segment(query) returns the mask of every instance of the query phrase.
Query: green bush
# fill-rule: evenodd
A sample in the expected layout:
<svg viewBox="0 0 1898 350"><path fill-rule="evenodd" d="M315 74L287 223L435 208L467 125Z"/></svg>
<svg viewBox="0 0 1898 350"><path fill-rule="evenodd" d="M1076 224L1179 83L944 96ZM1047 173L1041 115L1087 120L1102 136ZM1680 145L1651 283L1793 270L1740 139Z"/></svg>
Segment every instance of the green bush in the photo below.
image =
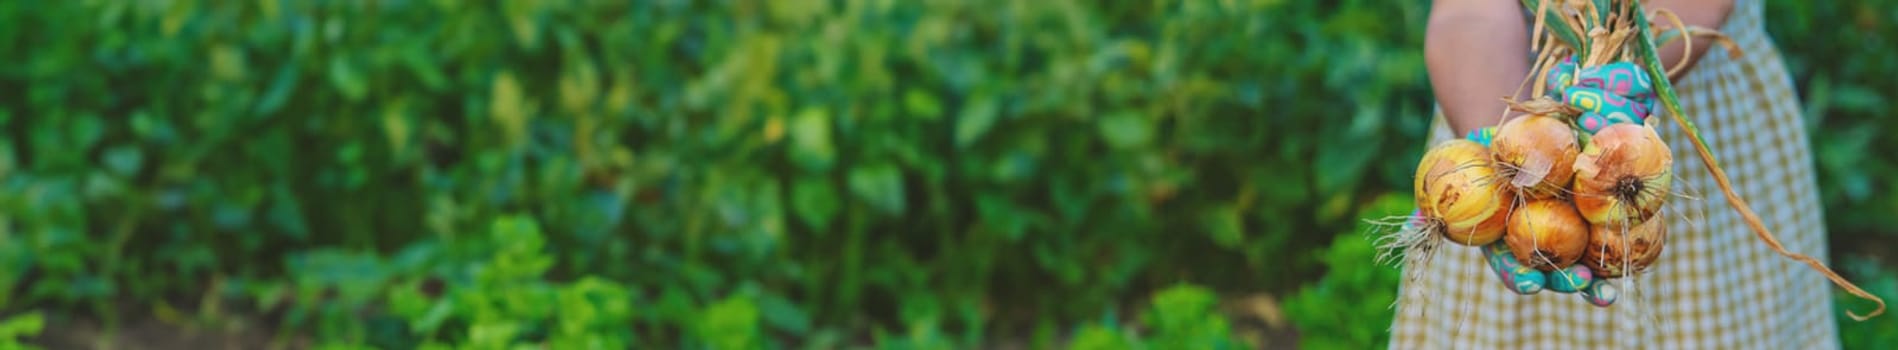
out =
<svg viewBox="0 0 1898 350"><path fill-rule="evenodd" d="M387 296L391 313L406 321L408 330L419 336L423 348L469 348L500 349L536 345L567 349L622 349L635 344L632 331L626 327L633 322L635 298L629 289L617 283L595 277L585 277L569 283L549 283L547 272L556 260L545 251L545 239L537 224L530 218L506 216L497 220L490 231L489 258L466 265L465 273L426 276L422 280L391 289ZM430 291L429 279L444 281L440 291ZM396 348L405 343L381 344ZM718 315L718 306L707 314Z"/></svg>
<svg viewBox="0 0 1898 350"><path fill-rule="evenodd" d="M44 316L39 313L29 313L21 315L12 315L0 319L0 349L9 350L18 350L37 349L37 347L21 343L24 338L39 334L44 329Z"/></svg>
<svg viewBox="0 0 1898 350"><path fill-rule="evenodd" d="M1218 312L1218 296L1205 287L1189 284L1177 284L1158 291L1150 300L1150 307L1145 310L1147 316L1140 324L1146 331L1131 330L1115 324L1111 319L1103 322L1088 323L1076 331L1065 347L1078 350L1145 349L1232 349L1257 346L1257 344L1246 344L1233 333L1227 316Z"/></svg>
<svg viewBox="0 0 1898 350"><path fill-rule="evenodd" d="M1163 349L1228 349L1237 348L1237 343L1231 335L1229 321L1217 312L1218 298L1212 291L1201 287L1186 285L1177 285L1160 291L1153 299L1153 309L1148 322L1153 328L1155 334L1151 340L1153 347Z"/></svg>
<svg viewBox="0 0 1898 350"><path fill-rule="evenodd" d="M1826 217L1834 249L1849 249L1869 242L1884 247L1897 236L1890 214L1898 209L1898 177L1893 155L1867 151L1898 148L1898 138L1888 137L1898 132L1898 122L1891 121L1883 104L1898 97L1898 82L1884 78L1898 72L1898 62L1889 55L1895 43L1891 33L1898 29L1898 14L1872 1L1835 1L1831 2L1768 2L1769 29L1783 53L1805 105L1806 126L1815 132L1812 141L1826 208Z"/></svg>
<svg viewBox="0 0 1898 350"><path fill-rule="evenodd" d="M1890 243L1897 236L1890 213L1898 209L1898 175L1891 153L1868 151L1898 148L1898 122L1891 121L1881 104L1898 98L1898 83L1884 78L1898 74L1898 62L1889 55L1895 45L1891 33L1898 32L1898 13L1870 1L1790 2L1768 1L1768 29L1781 50L1804 103L1805 127L1812 131L1812 145L1823 198L1834 268L1868 291L1887 299L1898 297L1898 277L1894 277ZM1898 344L1893 332L1898 326L1889 314L1863 322L1848 319L1844 311L1865 312L1875 305L1838 291L1835 312L1844 349L1892 348Z"/></svg>
<svg viewBox="0 0 1898 350"><path fill-rule="evenodd" d="M99 321L109 327L177 306L195 328L254 319L279 337L339 347L619 347L624 344L694 348L815 347L964 348L1011 342L1105 348L1233 343L1203 305L1233 291L1297 294L1286 307L1304 338L1365 347L1381 341L1379 321L1344 324L1320 315L1324 305L1348 295L1375 297L1388 286L1358 246L1359 209L1406 187L1431 106L1420 50L1426 1L935 1L376 1L79 1L0 3L0 142L0 315L41 309L49 323ZM1898 71L1879 51L1892 18L1862 2L1774 2L1774 15L1797 14L1775 34L1852 40L1784 40L1814 116L1835 243L1882 236L1891 187L1876 155L1846 152L1889 143L1873 107L1889 82L1852 80ZM1132 300L1183 281L1205 289L1163 294L1161 311L1150 335L1100 317L1144 309ZM1824 26L1849 17L1857 27Z"/></svg>
<svg viewBox="0 0 1898 350"><path fill-rule="evenodd" d="M1348 231L1353 204L1403 180L1401 171L1376 171L1374 154L1409 154L1421 132L1426 94L1414 32L1423 4L1250 2L1081 4L1002 2L624 2L616 1L143 3L86 1L0 5L8 65L0 74L7 126L3 204L36 280L10 303L112 318L118 301L261 299L257 311L286 310L287 333L311 332L347 342L395 334L410 341L483 341L550 332L521 323L548 317L508 303L555 299L559 287L479 292L485 277L612 281L649 305L634 309L632 339L651 344L692 344L756 319L756 341L856 338L873 330L929 329L955 344L1024 337L1040 324L1077 324L1131 294L1183 279L1222 289L1284 289L1311 277L1320 262L1293 252L1322 247L1330 238L1294 233ZM415 307L391 302L423 277L444 278L464 330L443 323L408 335L353 320ZM477 234L493 218L514 211L534 217L546 234L536 260L487 265L467 254L511 239ZM467 264L511 271L463 281Z"/></svg>
<svg viewBox="0 0 1898 350"><path fill-rule="evenodd" d="M1365 262L1376 261L1380 251L1374 246L1375 235L1341 234L1329 247L1317 253L1330 268L1324 276L1314 283L1305 286L1286 300L1286 314L1302 333L1315 336L1301 338L1301 347L1321 349L1355 349L1383 347L1390 341L1388 331L1394 315L1400 278L1399 266L1372 266ZM1375 218L1407 214L1415 205L1411 196L1387 195L1369 203L1359 212L1358 217Z"/></svg>

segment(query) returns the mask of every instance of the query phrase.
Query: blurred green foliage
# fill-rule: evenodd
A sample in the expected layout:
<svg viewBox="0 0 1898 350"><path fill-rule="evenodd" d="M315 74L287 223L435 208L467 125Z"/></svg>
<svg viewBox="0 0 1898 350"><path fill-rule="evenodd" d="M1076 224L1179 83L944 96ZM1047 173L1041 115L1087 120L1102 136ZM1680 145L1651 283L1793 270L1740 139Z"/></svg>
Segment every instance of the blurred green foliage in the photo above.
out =
<svg viewBox="0 0 1898 350"><path fill-rule="evenodd" d="M0 316L0 341L36 332L42 321L55 324L158 318L209 329L248 321L284 340L347 348L624 348L630 344L713 349L797 347L964 348L1015 342L1083 348L1249 347L1217 306L1223 296L1261 291L1286 295L1284 310L1305 346L1371 347L1384 341L1396 271L1372 265L1359 217L1398 214L1431 107L1420 51L1426 1L893 1L368 1L0 1ZM1875 103L1891 97L1898 62L1883 54L1898 15L1863 2L1773 2L1775 34L1812 40L1782 40L1813 117L1835 243L1889 240L1893 169L1864 148L1894 143Z"/></svg>
<svg viewBox="0 0 1898 350"><path fill-rule="evenodd" d="M1887 299L1898 298L1898 250L1898 230L1892 230L1898 210L1898 161L1893 154L1876 150L1898 149L1898 123L1881 104L1898 98L1898 82L1883 78L1898 75L1898 59L1891 55L1898 42L1898 11L1877 1L1842 1L1808 2L1767 1L1768 31L1774 36L1801 95L1807 127L1813 133L1812 141L1825 209L1834 266L1867 291ZM1839 292L1836 305L1842 345L1849 349L1877 349L1898 347L1898 322L1887 315L1861 323L1845 317L1844 310L1869 310L1875 305Z"/></svg>
<svg viewBox="0 0 1898 350"><path fill-rule="evenodd" d="M1321 259L1329 269L1323 278L1302 288L1286 301L1287 315L1300 331L1314 336L1301 338L1301 345L1308 348L1333 349L1358 349L1382 347L1389 342L1389 323L1394 317L1401 270L1397 266L1370 265L1366 261L1376 261L1379 253L1371 237L1345 233L1333 241L1332 245L1321 252ZM1382 217L1414 209L1413 196L1387 195L1370 202L1357 217ZM1367 325L1365 320L1378 320L1379 325Z"/></svg>
<svg viewBox="0 0 1898 350"><path fill-rule="evenodd" d="M1861 322L1840 316L1841 330L1841 341L1846 348L1865 349L1883 349L1898 348L1898 319L1881 316ZM1839 266L1842 272L1865 290L1875 295L1886 297L1898 295L1898 269L1869 258L1853 257L1845 259ZM1842 291L1837 291L1834 299L1839 301L1835 304L1836 312L1842 314L1848 311L1862 313L1875 307L1873 303L1858 298Z"/></svg>
<svg viewBox="0 0 1898 350"><path fill-rule="evenodd" d="M37 349L38 347L22 343L23 338L40 333L44 327L44 316L40 313L34 312L0 319L0 349L7 350L16 350Z"/></svg>
<svg viewBox="0 0 1898 350"><path fill-rule="evenodd" d="M1217 309L1219 301L1215 292L1203 287L1187 284L1178 284L1161 289L1152 297L1151 306L1146 315L1151 316L1143 323L1152 329L1145 338L1136 332L1130 332L1104 323L1088 323L1074 333L1074 339L1067 344L1068 348L1082 350L1143 349L1232 349L1241 348L1241 340L1234 335L1227 316L1220 314Z"/></svg>
<svg viewBox="0 0 1898 350"><path fill-rule="evenodd" d="M1808 128L1815 130L1813 141L1827 212L1827 222L1834 235L1832 241L1835 246L1865 243L1861 239L1874 239L1888 244L1898 237L1898 230L1892 230L1891 213L1898 212L1898 162L1889 153L1873 151L1898 148L1898 121L1894 121L1883 104L1898 97L1898 82L1881 78L1898 71L1898 60L1890 55L1898 43L1898 12L1875 1L1843 1L1806 4L1802 2L1769 2L1770 30L1774 35L1802 96Z"/></svg>

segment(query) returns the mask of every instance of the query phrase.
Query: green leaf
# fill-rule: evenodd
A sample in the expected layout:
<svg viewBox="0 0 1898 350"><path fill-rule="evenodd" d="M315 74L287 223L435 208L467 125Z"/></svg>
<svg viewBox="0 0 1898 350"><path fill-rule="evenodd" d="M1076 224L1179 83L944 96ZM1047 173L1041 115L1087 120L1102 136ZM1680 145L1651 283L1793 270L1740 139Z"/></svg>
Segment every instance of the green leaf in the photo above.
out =
<svg viewBox="0 0 1898 350"><path fill-rule="evenodd" d="M1152 298L1152 314L1148 315L1148 320L1154 328L1157 348L1190 348L1197 349L1228 348L1232 342L1229 323L1215 308L1218 302L1217 295L1207 288L1186 284L1177 284L1161 291Z"/></svg>
<svg viewBox="0 0 1898 350"><path fill-rule="evenodd" d="M927 120L934 120L942 114L942 109L941 104L936 97L925 90L919 89L909 89L905 95L904 100L905 106L908 112L921 118Z"/></svg>
<svg viewBox="0 0 1898 350"><path fill-rule="evenodd" d="M1076 333L1068 348L1074 350L1129 350L1141 348L1133 341L1131 337L1105 325L1097 324L1089 324Z"/></svg>
<svg viewBox="0 0 1898 350"><path fill-rule="evenodd" d="M1238 249L1243 243L1245 231L1241 214L1237 207L1232 205L1220 205L1204 212L1202 221L1214 242L1221 247L1231 249Z"/></svg>
<svg viewBox="0 0 1898 350"><path fill-rule="evenodd" d="M1072 223L1084 222L1087 218L1087 213L1095 198L1094 194L1086 189L1081 189L1066 177L1052 179L1048 189L1050 199L1061 220Z"/></svg>
<svg viewBox="0 0 1898 350"><path fill-rule="evenodd" d="M1581 36L1566 25L1561 25L1563 22L1558 11L1562 11L1560 3L1549 5L1549 11L1543 13L1545 23L1545 27L1570 46L1578 48L1585 53L1587 47L1583 41ZM1524 8L1533 11L1539 7L1542 0L1521 0Z"/></svg>
<svg viewBox="0 0 1898 350"><path fill-rule="evenodd" d="M765 322L775 328L789 333L802 335L811 332L811 324L810 315L805 312L803 308L791 300L775 294L765 294L758 299L758 305Z"/></svg>
<svg viewBox="0 0 1898 350"><path fill-rule="evenodd" d="M0 344L6 344L13 340L24 337L37 335L43 330L44 324L44 317L42 313L38 312L29 312L8 317L4 322L0 322Z"/></svg>
<svg viewBox="0 0 1898 350"><path fill-rule="evenodd" d="M1203 319L1211 313L1217 302L1216 295L1207 288L1189 284L1176 284L1160 291L1152 299L1153 309L1152 320L1156 328L1161 331L1177 331L1195 326Z"/></svg>
<svg viewBox="0 0 1898 350"><path fill-rule="evenodd" d="M979 95L968 101L956 119L954 133L955 143L958 148L965 148L982 138L992 127L996 122L999 115L996 102L993 97L986 95Z"/></svg>
<svg viewBox="0 0 1898 350"><path fill-rule="evenodd" d="M751 190L755 193L750 194L750 201L749 210L755 213L754 220L752 224L760 234L746 235L747 242L753 253L761 257L768 255L775 250L775 245L786 237L787 231L786 218L789 214L783 207L783 196L785 192L778 181L761 181Z"/></svg>
<svg viewBox="0 0 1898 350"><path fill-rule="evenodd" d="M1010 241L1019 240L1026 231L1028 220L1025 213L1005 196L991 193L981 193L975 195L976 210L982 223L987 227L998 232L1006 239Z"/></svg>
<svg viewBox="0 0 1898 350"><path fill-rule="evenodd" d="M77 143L80 149L88 148L100 142L105 134L106 127L97 116L87 115L68 117L71 124L70 126L73 138Z"/></svg>
<svg viewBox="0 0 1898 350"><path fill-rule="evenodd" d="M211 46L209 62L214 77L225 80L234 81L242 80L246 72L245 59L243 52L229 45L220 44Z"/></svg>
<svg viewBox="0 0 1898 350"><path fill-rule="evenodd" d="M906 195L901 170L895 166L887 163L877 163L849 170L848 179L849 189L858 199L862 200L872 208L884 214L891 215L899 215L906 210Z"/></svg>
<svg viewBox="0 0 1898 350"><path fill-rule="evenodd" d="M731 296L705 309L698 320L697 336L714 350L737 350L756 349L760 344L758 322L760 317L758 308L749 298L738 296Z"/></svg>
<svg viewBox="0 0 1898 350"><path fill-rule="evenodd" d="M368 83L365 76L345 57L339 56L331 58L328 68L328 75L332 84L350 101L358 101L365 97L368 91Z"/></svg>
<svg viewBox="0 0 1898 350"><path fill-rule="evenodd" d="M407 319L413 327L421 317L425 314L432 303L422 291L420 282L408 282L394 285L383 297L390 313ZM417 330L421 332L427 332L432 330Z"/></svg>
<svg viewBox="0 0 1898 350"><path fill-rule="evenodd" d="M1334 193L1347 190L1360 182L1376 155L1374 151L1379 145L1374 141L1359 141L1327 146L1319 148L1311 170L1313 174L1312 179L1318 193Z"/></svg>
<svg viewBox="0 0 1898 350"><path fill-rule="evenodd" d="M1592 0L1597 12L1595 17L1597 20L1593 21L1595 26L1602 26L1614 8L1613 1L1607 0Z"/></svg>
<svg viewBox="0 0 1898 350"><path fill-rule="evenodd" d="M940 319L942 315L942 304L938 297L923 293L911 292L909 297L901 301L898 312L899 318L907 323L914 324L929 322L934 322Z"/></svg>
<svg viewBox="0 0 1898 350"><path fill-rule="evenodd" d="M490 91L489 109L491 120L497 124L509 144L518 144L523 141L527 132L527 121L533 109L521 85L512 72L502 71L495 74Z"/></svg>
<svg viewBox="0 0 1898 350"><path fill-rule="evenodd" d="M837 214L840 207L836 189L827 181L822 178L800 177L792 184L793 210L800 220L811 227L819 236L827 234L832 220Z"/></svg>
<svg viewBox="0 0 1898 350"><path fill-rule="evenodd" d="M1870 199L1873 193L1873 189L1870 177L1866 172L1849 170L1863 166L1870 155L1863 150L1869 149L1875 138L1879 136L1879 129L1862 125L1868 123L1854 123L1862 126L1848 128L1829 138L1814 140L1814 152L1817 157L1817 165L1833 171L1828 176L1833 188L1843 193L1845 198L1855 203Z"/></svg>
<svg viewBox="0 0 1898 350"><path fill-rule="evenodd" d="M102 156L107 169L119 175L128 177L134 176L141 166L143 158L140 149L135 146L125 145L113 147L107 150Z"/></svg>
<svg viewBox="0 0 1898 350"><path fill-rule="evenodd" d="M468 340L470 344L477 344L492 348L499 348L504 345L513 343L523 327L519 322L505 321L490 321L475 324L470 326L468 332Z"/></svg>
<svg viewBox="0 0 1898 350"><path fill-rule="evenodd" d="M1875 114L1886 105L1886 97L1876 90L1863 85L1847 82L1836 83L1832 104L1839 112Z"/></svg>
<svg viewBox="0 0 1898 350"><path fill-rule="evenodd" d="M809 107L796 114L792 119L789 126L789 136L791 140L790 158L799 167L808 171L820 172L829 171L837 158L832 143L830 118L821 107Z"/></svg>
<svg viewBox="0 0 1898 350"><path fill-rule="evenodd" d="M421 80L423 86L432 91L441 91L449 87L449 81L434 61L433 53L428 51L425 46L419 45L404 51L402 63Z"/></svg>
<svg viewBox="0 0 1898 350"><path fill-rule="evenodd" d="M1124 149L1144 146L1152 139L1151 123L1140 114L1130 111L1118 111L1106 116L1097 124L1102 137L1111 146Z"/></svg>
<svg viewBox="0 0 1898 350"><path fill-rule="evenodd" d="M278 70L265 92L264 97L257 103L256 112L260 114L273 114L287 104L291 97L296 92L299 79L296 68L297 64L293 61L285 64Z"/></svg>

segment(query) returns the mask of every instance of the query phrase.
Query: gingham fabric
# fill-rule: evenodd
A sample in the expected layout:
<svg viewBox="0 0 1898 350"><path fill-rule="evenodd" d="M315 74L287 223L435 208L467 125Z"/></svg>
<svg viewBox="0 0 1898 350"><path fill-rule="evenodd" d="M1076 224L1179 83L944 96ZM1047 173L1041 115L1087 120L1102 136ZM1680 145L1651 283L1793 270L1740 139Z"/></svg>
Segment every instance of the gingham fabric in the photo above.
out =
<svg viewBox="0 0 1898 350"><path fill-rule="evenodd" d="M1643 276L1613 280L1623 291L1620 302L1606 309L1587 304L1579 295L1546 292L1525 296L1512 293L1484 265L1479 248L1448 245L1428 265L1404 267L1423 270L1424 279L1403 282L1393 327L1391 349L1838 349L1832 292L1836 288L1808 267L1778 255L1756 237L1728 204L1680 127L1664 114L1654 124L1673 150L1677 177L1675 192L1695 198L1673 198L1663 210L1669 225L1668 241L1657 263ZM1780 56L1763 27L1760 0L1738 0L1722 30L1740 44L1745 54L1732 58L1722 50L1705 57L1676 85L1687 116L1693 119L1738 191L1789 250L1826 260L1825 230L1808 140L1800 115L1801 107ZM1440 116L1435 123L1432 143L1454 137Z"/></svg>

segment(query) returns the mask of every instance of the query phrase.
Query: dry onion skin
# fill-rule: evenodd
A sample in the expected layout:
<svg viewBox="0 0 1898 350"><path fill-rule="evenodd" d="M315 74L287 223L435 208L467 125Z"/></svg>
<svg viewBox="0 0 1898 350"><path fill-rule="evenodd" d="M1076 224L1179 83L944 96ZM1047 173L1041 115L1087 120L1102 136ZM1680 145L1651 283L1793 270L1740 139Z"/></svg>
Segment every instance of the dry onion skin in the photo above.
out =
<svg viewBox="0 0 1898 350"><path fill-rule="evenodd" d="M1500 126L1490 146L1499 169L1498 173L1518 196L1528 199L1559 198L1569 186L1574 174L1572 167L1581 149L1574 131L1567 122L1553 116L1544 114L1531 114L1509 120Z"/></svg>
<svg viewBox="0 0 1898 350"><path fill-rule="evenodd" d="M1505 229L1506 209L1514 198L1497 177L1496 168L1492 166L1488 149L1473 141L1457 139L1444 142L1432 147L1420 162L1414 182L1417 206L1426 221L1424 228L1459 244L1475 246L1491 243L1503 236Z"/></svg>
<svg viewBox="0 0 1898 350"><path fill-rule="evenodd" d="M1517 260L1524 265L1544 271L1554 271L1571 266L1581 258L1588 243L1590 226L1583 220L1570 203L1556 199L1538 199L1529 201L1511 213L1504 240Z"/></svg>
<svg viewBox="0 0 1898 350"><path fill-rule="evenodd" d="M1656 216L1640 224L1625 228L1614 228L1595 225L1591 231L1588 245L1583 255L1582 263L1592 269L1594 273L1606 278L1616 278L1635 273L1642 273L1659 258L1664 246L1667 232L1666 221L1662 217Z"/></svg>
<svg viewBox="0 0 1898 350"><path fill-rule="evenodd" d="M1644 125L1624 123L1609 126L1595 133L1574 163L1575 176L1573 182L1574 204L1583 217L1593 225L1614 228L1636 226L1653 216L1665 203L1672 180L1672 151L1652 128Z"/></svg>

